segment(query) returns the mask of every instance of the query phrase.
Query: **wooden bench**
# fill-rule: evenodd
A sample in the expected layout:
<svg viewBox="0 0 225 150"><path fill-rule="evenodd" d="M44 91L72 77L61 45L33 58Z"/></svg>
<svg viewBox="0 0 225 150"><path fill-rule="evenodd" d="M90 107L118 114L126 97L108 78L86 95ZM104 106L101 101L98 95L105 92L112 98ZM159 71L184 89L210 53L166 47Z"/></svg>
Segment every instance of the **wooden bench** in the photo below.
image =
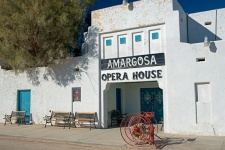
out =
<svg viewBox="0 0 225 150"><path fill-rule="evenodd" d="M53 126L53 121L54 123L54 124L58 125L62 122L64 124L64 128L65 128L65 124L68 123L69 123L70 118L71 114L71 112L65 112L51 111L51 116L47 116L47 114L44 118L45 122L45 128L47 124L50 123L51 123L51 126Z"/></svg>
<svg viewBox="0 0 225 150"><path fill-rule="evenodd" d="M96 128L95 122L96 116L96 112L75 112L75 121L74 119L76 126L80 126L78 125L85 123L89 123L90 127L90 131L91 129L91 125L92 123L95 127Z"/></svg>
<svg viewBox="0 0 225 150"><path fill-rule="evenodd" d="M12 124L12 122L13 120L18 123L18 127L23 121L25 124L26 111L12 111L11 115L6 115L5 113L5 119L4 117L5 121L4 125L6 125L7 122Z"/></svg>

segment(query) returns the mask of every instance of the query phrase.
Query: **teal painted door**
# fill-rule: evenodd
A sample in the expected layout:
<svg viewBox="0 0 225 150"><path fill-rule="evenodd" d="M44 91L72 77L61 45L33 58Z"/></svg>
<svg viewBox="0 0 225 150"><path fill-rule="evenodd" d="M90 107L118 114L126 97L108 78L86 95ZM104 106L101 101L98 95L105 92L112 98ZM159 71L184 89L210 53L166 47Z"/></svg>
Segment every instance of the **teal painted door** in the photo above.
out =
<svg viewBox="0 0 225 150"><path fill-rule="evenodd" d="M120 88L116 88L116 109L120 111L121 112L122 112L121 107L121 89Z"/></svg>
<svg viewBox="0 0 225 150"><path fill-rule="evenodd" d="M30 90L22 90L18 91L18 111L26 111L26 117L25 119L26 123L29 123L30 119L30 104L31 94Z"/></svg>
<svg viewBox="0 0 225 150"><path fill-rule="evenodd" d="M154 112L155 114L155 118L157 121L158 122L162 120L163 120L163 93L161 89L159 88L142 88L140 89L141 95L141 112Z"/></svg>

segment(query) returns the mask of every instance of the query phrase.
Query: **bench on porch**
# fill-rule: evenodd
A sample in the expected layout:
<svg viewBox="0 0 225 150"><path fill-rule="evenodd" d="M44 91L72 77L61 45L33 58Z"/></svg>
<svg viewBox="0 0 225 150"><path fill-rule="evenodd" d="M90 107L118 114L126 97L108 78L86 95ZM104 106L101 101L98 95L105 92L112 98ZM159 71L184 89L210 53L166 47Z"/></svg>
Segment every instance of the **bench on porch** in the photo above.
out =
<svg viewBox="0 0 225 150"><path fill-rule="evenodd" d="M78 127L82 124L87 123L88 123L89 126L90 124L90 131L91 129L91 128L92 123L95 127L96 128L95 122L96 120L95 121L96 117L96 112L75 112L75 120L70 122L71 125L71 122L75 122L77 128Z"/></svg>
<svg viewBox="0 0 225 150"><path fill-rule="evenodd" d="M50 123L51 123L51 126L53 126L53 121L54 123L54 124L59 125L61 123L63 123L65 129L65 124L68 123L69 123L71 114L71 112L63 112L55 111L51 111L51 116L47 116L47 114L44 118L45 122L45 128L47 124Z"/></svg>
<svg viewBox="0 0 225 150"><path fill-rule="evenodd" d="M7 122L12 124L12 121L14 121L18 123L18 127L22 122L25 123L26 111L12 111L11 115L9 115L5 114L5 119L4 117L5 121L4 125L6 125Z"/></svg>

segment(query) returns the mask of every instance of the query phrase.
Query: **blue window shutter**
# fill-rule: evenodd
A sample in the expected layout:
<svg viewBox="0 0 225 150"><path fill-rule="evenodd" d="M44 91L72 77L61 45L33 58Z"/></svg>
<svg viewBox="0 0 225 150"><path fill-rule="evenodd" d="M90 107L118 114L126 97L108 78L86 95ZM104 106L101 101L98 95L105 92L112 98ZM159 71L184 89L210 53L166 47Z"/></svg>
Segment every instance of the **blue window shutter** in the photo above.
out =
<svg viewBox="0 0 225 150"><path fill-rule="evenodd" d="M142 35L135 35L135 42L139 42L142 41L141 36Z"/></svg>
<svg viewBox="0 0 225 150"><path fill-rule="evenodd" d="M111 46L112 45L112 41L113 40L109 39L107 40L106 41L106 46Z"/></svg>
<svg viewBox="0 0 225 150"><path fill-rule="evenodd" d="M153 39L158 39L159 37L158 32L154 32L153 34L152 32L152 39L155 40Z"/></svg>
<svg viewBox="0 0 225 150"><path fill-rule="evenodd" d="M124 37L122 38L120 38L120 44L126 44L126 38Z"/></svg>

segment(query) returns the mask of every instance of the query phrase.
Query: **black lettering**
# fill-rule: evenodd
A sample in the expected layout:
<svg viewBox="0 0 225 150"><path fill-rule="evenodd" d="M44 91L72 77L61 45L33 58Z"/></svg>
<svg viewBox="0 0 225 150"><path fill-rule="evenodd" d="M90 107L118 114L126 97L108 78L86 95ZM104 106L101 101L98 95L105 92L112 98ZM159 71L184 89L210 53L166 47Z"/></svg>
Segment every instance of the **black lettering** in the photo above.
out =
<svg viewBox="0 0 225 150"><path fill-rule="evenodd" d="M145 71L145 75L146 79L150 79L151 71Z"/></svg>
<svg viewBox="0 0 225 150"><path fill-rule="evenodd" d="M161 75L162 71L163 70L157 70L157 78L162 78L162 73Z"/></svg>
<svg viewBox="0 0 225 150"><path fill-rule="evenodd" d="M152 72L152 76L150 77L155 78L156 78L156 70L153 70Z"/></svg>
<svg viewBox="0 0 225 150"><path fill-rule="evenodd" d="M112 73L112 81L116 80L116 76L115 73Z"/></svg>
<svg viewBox="0 0 225 150"><path fill-rule="evenodd" d="M112 76L110 73L107 73L107 80L109 81Z"/></svg>
<svg viewBox="0 0 225 150"><path fill-rule="evenodd" d="M117 80L123 80L121 78L121 74L120 73L116 73L116 76Z"/></svg>
<svg viewBox="0 0 225 150"><path fill-rule="evenodd" d="M140 71L142 72L139 72L139 77L140 79L144 79L144 72Z"/></svg>
<svg viewBox="0 0 225 150"><path fill-rule="evenodd" d="M138 72L133 72L133 80L138 80Z"/></svg>
<svg viewBox="0 0 225 150"><path fill-rule="evenodd" d="M125 72L123 76L123 80L127 79L128 81L128 76L126 72Z"/></svg>
<svg viewBox="0 0 225 150"><path fill-rule="evenodd" d="M102 74L102 80L105 81L107 80L107 78L106 74Z"/></svg>

